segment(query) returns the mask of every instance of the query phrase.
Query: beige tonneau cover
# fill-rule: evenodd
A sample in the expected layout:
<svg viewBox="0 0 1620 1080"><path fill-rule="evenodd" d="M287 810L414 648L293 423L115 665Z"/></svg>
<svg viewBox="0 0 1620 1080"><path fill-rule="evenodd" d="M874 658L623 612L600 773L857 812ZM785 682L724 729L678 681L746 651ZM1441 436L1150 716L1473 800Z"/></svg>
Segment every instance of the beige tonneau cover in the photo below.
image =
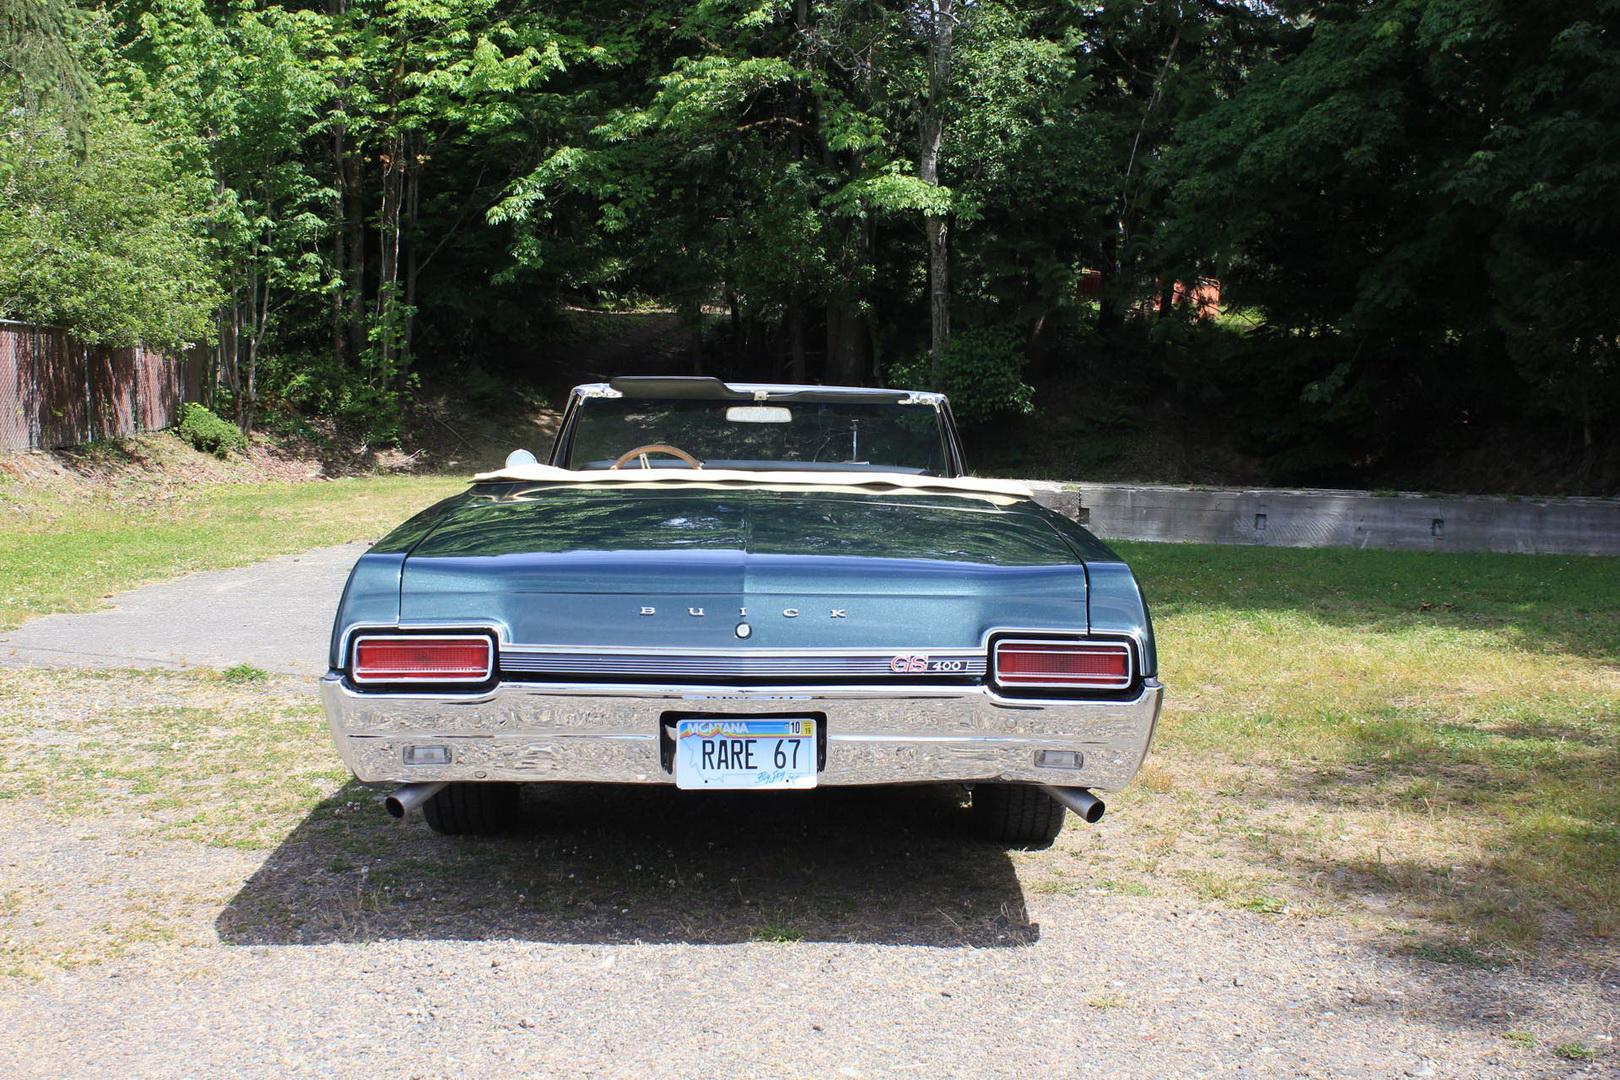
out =
<svg viewBox="0 0 1620 1080"><path fill-rule="evenodd" d="M848 470L756 470L672 468L603 470L571 470L543 464L517 465L475 475L474 482L503 481L597 486L614 485L757 485L763 487L804 487L879 490L895 494L931 494L943 493L1032 499L1032 489L1023 481L968 477L935 477L907 473Z"/></svg>

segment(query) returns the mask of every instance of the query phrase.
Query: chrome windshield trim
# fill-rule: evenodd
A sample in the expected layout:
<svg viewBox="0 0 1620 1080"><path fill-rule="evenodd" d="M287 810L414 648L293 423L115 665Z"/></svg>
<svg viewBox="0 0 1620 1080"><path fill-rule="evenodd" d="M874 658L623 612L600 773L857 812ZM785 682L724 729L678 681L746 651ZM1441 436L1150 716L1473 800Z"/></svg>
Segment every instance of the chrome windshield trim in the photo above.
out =
<svg viewBox="0 0 1620 1080"><path fill-rule="evenodd" d="M731 395L782 397L808 395L891 402L899 404L924 404L938 406L947 399L943 393L914 389L833 385L745 382L714 379L708 384ZM608 382L577 384L571 392L582 398L620 398L625 394ZM697 378L672 376L670 380L689 379L693 388L701 388ZM633 383L636 377L630 377L625 385Z"/></svg>

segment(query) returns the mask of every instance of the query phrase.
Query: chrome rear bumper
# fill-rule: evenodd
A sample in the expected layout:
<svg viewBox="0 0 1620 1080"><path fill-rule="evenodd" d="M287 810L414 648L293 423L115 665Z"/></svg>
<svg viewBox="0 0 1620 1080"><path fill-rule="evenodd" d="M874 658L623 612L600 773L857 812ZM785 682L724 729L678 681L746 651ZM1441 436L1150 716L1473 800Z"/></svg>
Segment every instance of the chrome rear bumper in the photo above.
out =
<svg viewBox="0 0 1620 1080"><path fill-rule="evenodd" d="M1010 700L979 686L809 686L767 687L559 684L508 681L481 695L358 693L333 672L320 683L323 702L341 758L363 782L469 781L674 783L661 761L661 728L666 715L823 715L827 741L822 786L936 782L1015 781L1116 790L1131 781L1146 754L1162 704L1162 685L1148 679L1137 698L1122 701ZM449 747L449 764L406 765L404 751L424 744ZM1078 769L1036 766L1036 753L1043 750L1076 751L1084 756Z"/></svg>

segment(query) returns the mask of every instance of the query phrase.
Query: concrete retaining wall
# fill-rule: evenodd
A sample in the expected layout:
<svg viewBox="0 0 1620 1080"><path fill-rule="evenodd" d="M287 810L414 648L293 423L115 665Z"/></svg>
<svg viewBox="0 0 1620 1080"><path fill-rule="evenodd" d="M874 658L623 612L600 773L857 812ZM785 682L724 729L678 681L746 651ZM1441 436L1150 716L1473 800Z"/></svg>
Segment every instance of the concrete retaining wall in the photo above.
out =
<svg viewBox="0 0 1620 1080"><path fill-rule="evenodd" d="M1164 486L1079 483L1060 486L1077 493L1085 511L1081 516L1095 533L1103 538L1300 547L1343 547L1411 550L1620 555L1620 500L1595 498L1529 499L1490 497L1436 497L1406 493L1384 496L1351 491L1258 489L1218 490ZM1046 493L1040 500L1051 505L1059 496Z"/></svg>

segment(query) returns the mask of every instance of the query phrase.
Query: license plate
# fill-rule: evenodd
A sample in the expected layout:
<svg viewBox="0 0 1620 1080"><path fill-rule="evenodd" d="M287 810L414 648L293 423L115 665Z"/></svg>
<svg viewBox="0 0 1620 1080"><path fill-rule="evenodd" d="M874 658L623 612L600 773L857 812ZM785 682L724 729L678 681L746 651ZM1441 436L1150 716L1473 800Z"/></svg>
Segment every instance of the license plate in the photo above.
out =
<svg viewBox="0 0 1620 1080"><path fill-rule="evenodd" d="M743 789L807 789L817 786L816 720L812 718L751 719L701 718L678 720L675 732L675 777L678 788L722 790Z"/></svg>

